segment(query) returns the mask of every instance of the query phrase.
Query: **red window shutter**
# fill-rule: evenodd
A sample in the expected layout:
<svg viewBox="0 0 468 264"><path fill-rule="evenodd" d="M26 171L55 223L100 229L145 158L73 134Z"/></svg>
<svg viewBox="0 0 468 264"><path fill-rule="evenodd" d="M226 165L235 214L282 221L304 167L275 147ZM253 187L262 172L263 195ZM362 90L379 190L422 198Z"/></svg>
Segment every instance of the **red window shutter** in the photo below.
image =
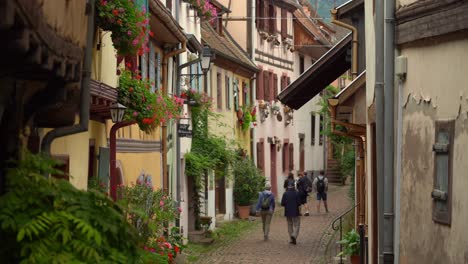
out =
<svg viewBox="0 0 468 264"><path fill-rule="evenodd" d="M264 167L264 143L262 142L257 142L257 167L264 172L265 172Z"/></svg>
<svg viewBox="0 0 468 264"><path fill-rule="evenodd" d="M283 171L286 173L288 173L289 169L289 144L287 143L285 143L283 147Z"/></svg>
<svg viewBox="0 0 468 264"><path fill-rule="evenodd" d="M288 34L287 33L287 10L282 8L281 11L281 36L283 39L287 38Z"/></svg>
<svg viewBox="0 0 468 264"><path fill-rule="evenodd" d="M294 170L294 148L292 143L290 143L289 146L289 168L290 170Z"/></svg>
<svg viewBox="0 0 468 264"><path fill-rule="evenodd" d="M274 99L274 76L273 72L270 72L269 77L269 101L275 100Z"/></svg>
<svg viewBox="0 0 468 264"><path fill-rule="evenodd" d="M270 2L269 9L269 32L273 34L276 33L276 8L273 4L273 2Z"/></svg>
<svg viewBox="0 0 468 264"><path fill-rule="evenodd" d="M256 91L256 99L259 100L263 100L264 98L264 86L263 88L264 82L264 72L265 71L261 70L260 71L258 74L256 81L257 81L256 86L257 84Z"/></svg>
<svg viewBox="0 0 468 264"><path fill-rule="evenodd" d="M264 71L263 74L263 89L264 87L263 91L264 97L263 95L263 100L268 101L269 101L269 78L270 72L266 71Z"/></svg>
<svg viewBox="0 0 468 264"><path fill-rule="evenodd" d="M270 4L268 3L271 1L267 0L264 0L263 3L264 11L262 19L263 21L263 30L267 32L269 32L269 23L267 19L269 15L269 8Z"/></svg>
<svg viewBox="0 0 468 264"><path fill-rule="evenodd" d="M263 14L263 7L262 5L263 1L261 0L256 0L256 21L257 29L262 29L263 27L263 18L262 20Z"/></svg>
<svg viewBox="0 0 468 264"><path fill-rule="evenodd" d="M278 78L277 74L274 74L273 90L273 100L277 100L278 92Z"/></svg>

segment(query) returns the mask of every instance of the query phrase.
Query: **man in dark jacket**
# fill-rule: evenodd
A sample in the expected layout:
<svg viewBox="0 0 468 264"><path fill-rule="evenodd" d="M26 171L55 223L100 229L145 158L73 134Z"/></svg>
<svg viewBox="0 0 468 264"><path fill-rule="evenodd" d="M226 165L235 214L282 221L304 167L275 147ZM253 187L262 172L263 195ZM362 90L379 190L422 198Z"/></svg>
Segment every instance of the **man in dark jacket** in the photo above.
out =
<svg viewBox="0 0 468 264"><path fill-rule="evenodd" d="M257 215L260 214L262 218L263 229L264 235L264 241L268 240L269 231L270 227L271 219L275 209L275 200L274 195L271 191L271 185L267 184L264 191L260 192L256 208Z"/></svg>
<svg viewBox="0 0 468 264"><path fill-rule="evenodd" d="M295 189L294 185L291 184L287 186L287 191L283 195L281 202L281 204L285 209L285 215L287 219L288 227L288 232L291 239L290 243L295 245L297 237L299 233L300 225L299 208L301 204L301 200L299 195Z"/></svg>
<svg viewBox="0 0 468 264"><path fill-rule="evenodd" d="M309 180L304 174L303 172L299 172L298 175L299 178L297 182L297 188L299 195L301 199L301 205L303 205L305 212L304 216L309 216L309 211L308 200L308 194L311 190L312 188L312 184Z"/></svg>

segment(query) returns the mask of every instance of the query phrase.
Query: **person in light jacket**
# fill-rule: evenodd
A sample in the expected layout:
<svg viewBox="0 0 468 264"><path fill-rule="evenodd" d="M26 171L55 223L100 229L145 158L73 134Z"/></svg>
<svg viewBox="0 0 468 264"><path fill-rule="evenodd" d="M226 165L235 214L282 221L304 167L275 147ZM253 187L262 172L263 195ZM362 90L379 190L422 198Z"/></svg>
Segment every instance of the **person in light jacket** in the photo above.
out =
<svg viewBox="0 0 468 264"><path fill-rule="evenodd" d="M275 209L275 199L274 195L271 191L271 187L268 183L267 185L266 183L265 190L259 193L259 196L256 208L257 215L261 214L264 236L264 241L268 240L269 233L271 220Z"/></svg>
<svg viewBox="0 0 468 264"><path fill-rule="evenodd" d="M281 204L285 209L285 216L287 219L288 228L288 232L290 237L290 243L296 245L296 240L298 236L300 227L300 209L301 201L300 197L293 184L289 184L287 187L287 191L282 196Z"/></svg>

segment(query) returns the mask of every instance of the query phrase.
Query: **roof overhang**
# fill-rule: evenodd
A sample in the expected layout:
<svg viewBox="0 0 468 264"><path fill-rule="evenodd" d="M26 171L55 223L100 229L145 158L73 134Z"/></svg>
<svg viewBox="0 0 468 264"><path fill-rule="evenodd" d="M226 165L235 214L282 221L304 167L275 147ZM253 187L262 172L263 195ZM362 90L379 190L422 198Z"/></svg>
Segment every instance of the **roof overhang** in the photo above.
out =
<svg viewBox="0 0 468 264"><path fill-rule="evenodd" d="M346 36L321 57L282 92L279 94L278 99L283 103L296 110L300 108L350 68L351 64L350 60L347 57L347 52L351 47L352 35L351 33Z"/></svg>
<svg viewBox="0 0 468 264"><path fill-rule="evenodd" d="M161 1L157 0L149 0L149 7L151 16L150 23L151 30L154 32L155 38L158 42L166 44L170 44L175 45L180 43L187 42L187 38L181 27Z"/></svg>
<svg viewBox="0 0 468 264"><path fill-rule="evenodd" d="M188 40L187 47L192 53L196 53L201 54L202 52L203 47L201 43L196 37L195 35L191 34L186 34Z"/></svg>
<svg viewBox="0 0 468 264"><path fill-rule="evenodd" d="M337 18L340 19L340 18L348 16L360 9L363 9L364 7L364 0L351 0L347 2L346 2L339 6L335 8L337 11Z"/></svg>

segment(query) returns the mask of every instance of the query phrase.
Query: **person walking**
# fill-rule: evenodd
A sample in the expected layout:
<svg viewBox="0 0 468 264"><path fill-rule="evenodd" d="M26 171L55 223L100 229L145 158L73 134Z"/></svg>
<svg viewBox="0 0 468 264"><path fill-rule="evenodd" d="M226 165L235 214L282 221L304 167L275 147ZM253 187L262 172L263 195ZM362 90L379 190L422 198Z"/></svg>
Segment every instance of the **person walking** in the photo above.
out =
<svg viewBox="0 0 468 264"><path fill-rule="evenodd" d="M321 201L323 201L325 209L327 213L329 212L327 202L328 182L328 178L324 175L324 171L320 171L319 175L314 179L313 185L316 191L317 205L317 213L320 213L320 205Z"/></svg>
<svg viewBox="0 0 468 264"><path fill-rule="evenodd" d="M259 196L256 208L257 215L261 215L264 235L264 241L268 240L269 233L271 220L275 209L275 199L274 195L271 191L271 185L267 184L266 183L265 190L259 193Z"/></svg>
<svg viewBox="0 0 468 264"><path fill-rule="evenodd" d="M312 190L312 184L308 178L304 176L304 172L299 172L298 175L299 178L297 182L297 189L299 193L299 195L301 199L301 205L303 205L303 210L304 208L305 212L304 216L310 216L309 212L308 199L309 194Z"/></svg>
<svg viewBox="0 0 468 264"><path fill-rule="evenodd" d="M300 225L299 208L301 204L300 196L296 190L294 184L288 184L286 192L282 195L281 205L286 209L284 214L287 219L288 231L290 238L290 243L295 245L297 238L299 234Z"/></svg>
<svg viewBox="0 0 468 264"><path fill-rule="evenodd" d="M285 192L290 184L291 185L295 186L295 182L294 175L291 171L288 175L287 179L284 182L284 186Z"/></svg>

